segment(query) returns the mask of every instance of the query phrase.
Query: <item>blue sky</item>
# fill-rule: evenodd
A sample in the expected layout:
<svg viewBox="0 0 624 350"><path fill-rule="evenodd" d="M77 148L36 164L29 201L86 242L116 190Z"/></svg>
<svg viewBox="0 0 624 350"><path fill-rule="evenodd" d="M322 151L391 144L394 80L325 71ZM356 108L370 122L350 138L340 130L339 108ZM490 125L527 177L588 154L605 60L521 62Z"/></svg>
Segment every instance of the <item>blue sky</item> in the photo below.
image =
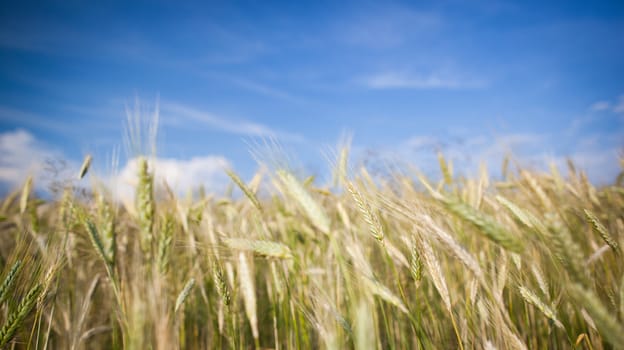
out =
<svg viewBox="0 0 624 350"><path fill-rule="evenodd" d="M624 144L624 6L622 2L557 1L544 4L540 1L337 2L333 1L295 2L198 2L182 4L172 1L103 2L98 4L76 0L30 4L3 2L0 7L0 184L5 188L21 183L27 173L43 174L46 159L62 159L75 167L88 152L95 155L100 172L111 177L110 162L113 149L121 147L120 172L128 171L122 140L126 110L134 108L137 97L147 114L158 104L160 115L159 156L171 172L186 173L187 179L175 178L179 185L220 183L222 166L232 166L248 178L256 168L248 146L273 136L301 167L322 175L329 167L322 153L348 133L353 135L354 158L412 162L422 168L434 166L434 151L444 150L461 169L473 169L481 158L497 170L503 153L511 150L525 163L538 167L550 160L562 164L569 155L598 182L610 181L619 171L617 153Z"/></svg>

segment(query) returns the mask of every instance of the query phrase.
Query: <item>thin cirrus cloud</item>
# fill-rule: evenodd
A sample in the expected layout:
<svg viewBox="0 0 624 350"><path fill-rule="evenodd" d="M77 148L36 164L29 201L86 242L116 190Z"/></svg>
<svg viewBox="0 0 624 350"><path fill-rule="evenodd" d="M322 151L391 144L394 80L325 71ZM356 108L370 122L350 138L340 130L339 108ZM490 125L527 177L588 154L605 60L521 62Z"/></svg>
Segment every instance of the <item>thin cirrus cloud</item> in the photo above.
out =
<svg viewBox="0 0 624 350"><path fill-rule="evenodd" d="M432 12L425 12L413 11L403 7L390 7L392 8L375 9L362 12L350 17L342 18L336 28L334 35L341 41L353 46L364 47L374 49L386 49L399 47L413 40L432 35L443 26L444 22L440 15Z"/></svg>
<svg viewBox="0 0 624 350"><path fill-rule="evenodd" d="M624 114L624 94L622 94L613 102L606 100L601 100L594 103L588 109L593 112L612 112L618 114Z"/></svg>
<svg viewBox="0 0 624 350"><path fill-rule="evenodd" d="M607 101L598 101L596 102L590 106L590 110L593 111L605 111L611 109L611 104Z"/></svg>
<svg viewBox="0 0 624 350"><path fill-rule="evenodd" d="M258 123L245 120L236 120L218 115L189 106L177 103L171 103L167 102L160 105L163 118L179 118L195 122L220 131L238 135L255 137L276 138L285 141L299 142L303 140L303 136L275 129L268 126Z"/></svg>
<svg viewBox="0 0 624 350"><path fill-rule="evenodd" d="M370 89L418 89L422 90L431 89L468 89L481 88L486 86L486 81L478 79L467 79L447 74L420 74L422 75L396 72L385 72L369 76L361 80L364 86Z"/></svg>

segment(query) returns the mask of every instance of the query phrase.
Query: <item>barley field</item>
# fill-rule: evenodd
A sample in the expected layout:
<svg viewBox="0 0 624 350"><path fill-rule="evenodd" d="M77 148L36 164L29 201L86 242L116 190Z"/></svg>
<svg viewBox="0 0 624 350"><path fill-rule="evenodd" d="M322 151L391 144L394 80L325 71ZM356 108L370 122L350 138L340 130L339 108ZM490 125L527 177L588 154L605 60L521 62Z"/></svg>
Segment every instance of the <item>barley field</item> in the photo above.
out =
<svg viewBox="0 0 624 350"><path fill-rule="evenodd" d="M267 166L248 181L228 169L231 188L222 195L199 192L192 196L181 196L155 181L148 157L140 158L133 200L120 201L89 175L90 156L61 197L44 200L36 196L31 178L0 202L0 348L13 349L613 349L624 347L624 266L621 246L624 242L624 174L597 188L571 162L565 171L553 167L547 172L525 169L505 160L501 177L491 178L486 168L471 179L455 174L449 161L439 154L441 178L426 177L415 170L374 177L366 168L349 165L347 147L335 157L333 184L322 185L285 167Z"/></svg>

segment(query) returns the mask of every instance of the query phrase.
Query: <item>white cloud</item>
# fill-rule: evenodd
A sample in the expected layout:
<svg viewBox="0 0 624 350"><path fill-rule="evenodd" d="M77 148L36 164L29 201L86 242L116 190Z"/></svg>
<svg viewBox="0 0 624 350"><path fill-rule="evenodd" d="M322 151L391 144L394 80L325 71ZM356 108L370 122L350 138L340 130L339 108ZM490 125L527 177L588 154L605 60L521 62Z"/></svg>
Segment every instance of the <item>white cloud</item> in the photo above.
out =
<svg viewBox="0 0 624 350"><path fill-rule="evenodd" d="M340 22L335 26L335 37L350 45L376 49L386 49L399 46L416 39L432 35L444 24L442 19L437 13L411 11L409 8L393 6L385 6L381 8L374 8L362 11L346 18L340 18Z"/></svg>
<svg viewBox="0 0 624 350"><path fill-rule="evenodd" d="M222 192L228 180L224 170L230 167L230 163L225 157L212 155L210 156L194 157L188 160L175 159L171 158L158 158L149 162L150 171L154 171L156 188L162 188L165 182L174 192L181 195L190 190L197 190L198 187L203 186L209 192ZM114 190L117 197L125 202L131 201L134 196L134 190L138 182L137 176L138 172L138 158L133 158L127 162L125 166L119 171L118 175L113 177L110 182L111 186Z"/></svg>
<svg viewBox="0 0 624 350"><path fill-rule="evenodd" d="M53 149L37 140L35 136L28 131L21 129L0 133L0 187L5 191L22 185L28 176L34 176L36 189L47 189L52 182L60 181L64 181L70 172L73 164L67 161L61 152ZM65 168L58 168L59 164Z"/></svg>
<svg viewBox="0 0 624 350"><path fill-rule="evenodd" d="M590 110L593 111L603 111L608 110L611 108L611 104L607 101L598 101L596 102L590 106Z"/></svg>
<svg viewBox="0 0 624 350"><path fill-rule="evenodd" d="M406 73L392 72L385 72L367 77L362 80L365 86L372 89L463 89L480 88L486 85L484 81L478 80L464 79L447 74L441 74L415 75Z"/></svg>
<svg viewBox="0 0 624 350"><path fill-rule="evenodd" d="M260 137L277 138L286 141L300 141L304 138L299 135L273 129L265 125L245 120L237 120L224 117L177 103L161 103L161 114L165 117L181 118L200 123L221 131L239 135Z"/></svg>

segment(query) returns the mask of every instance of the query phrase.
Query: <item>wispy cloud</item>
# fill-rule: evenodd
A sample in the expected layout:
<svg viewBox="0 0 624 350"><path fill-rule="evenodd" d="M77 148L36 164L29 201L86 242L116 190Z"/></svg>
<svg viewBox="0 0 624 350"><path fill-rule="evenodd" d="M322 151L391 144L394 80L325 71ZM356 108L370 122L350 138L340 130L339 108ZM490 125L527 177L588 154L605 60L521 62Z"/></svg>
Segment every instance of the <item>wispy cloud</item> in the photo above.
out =
<svg viewBox="0 0 624 350"><path fill-rule="evenodd" d="M292 102L298 103L305 102L302 98L295 96L290 93L278 88L256 81L244 78L236 77L229 77L225 79L237 86L253 92L261 94L270 97Z"/></svg>
<svg viewBox="0 0 624 350"><path fill-rule="evenodd" d="M366 86L371 89L472 89L485 87L486 83L484 80L466 79L448 74L440 74L436 73L430 74L414 74L391 71L377 74L366 77L360 81Z"/></svg>
<svg viewBox="0 0 624 350"><path fill-rule="evenodd" d="M3 105L0 105L0 119L6 122L9 122L17 124L21 126L27 126L31 128L44 129L47 131L52 131L61 133L65 133L75 128L75 125L66 122L28 111Z"/></svg>
<svg viewBox="0 0 624 350"><path fill-rule="evenodd" d="M181 118L202 124L211 128L225 132L244 136L267 137L277 138L286 141L302 141L303 137L299 135L274 129L268 126L254 122L245 120L238 120L221 116L185 105L177 103L167 103L161 103L161 115L165 118L170 117L177 118Z"/></svg>
<svg viewBox="0 0 624 350"><path fill-rule="evenodd" d="M590 106L590 111L597 111L597 112L601 111L610 110L611 108L611 104L607 101L597 101Z"/></svg>
<svg viewBox="0 0 624 350"><path fill-rule="evenodd" d="M590 106L589 110L593 112L612 112L618 114L624 114L624 94L622 94L613 102L606 100L597 101Z"/></svg>
<svg viewBox="0 0 624 350"><path fill-rule="evenodd" d="M408 8L395 6L387 6L382 8L374 8L357 13L349 17L340 19L340 23L336 27L336 36L346 43L351 45L377 49L386 49L400 46L413 39L428 35L434 32L442 25L443 21L437 13L414 11Z"/></svg>

